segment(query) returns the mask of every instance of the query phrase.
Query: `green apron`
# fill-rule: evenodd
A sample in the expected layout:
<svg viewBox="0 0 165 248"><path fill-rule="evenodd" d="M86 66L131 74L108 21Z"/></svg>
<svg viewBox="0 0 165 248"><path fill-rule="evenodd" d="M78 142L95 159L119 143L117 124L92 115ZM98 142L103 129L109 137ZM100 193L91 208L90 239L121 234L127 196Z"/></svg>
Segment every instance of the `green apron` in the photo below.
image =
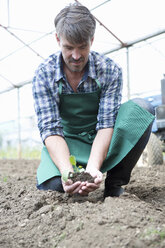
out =
<svg viewBox="0 0 165 248"><path fill-rule="evenodd" d="M62 119L61 122L63 126L64 136L70 151L70 154L75 156L77 163L85 167L88 161L93 141L96 135L97 116L99 107L101 88L100 83L96 79L99 88L96 92L88 93L84 93L62 94L62 81L59 86L60 106L60 114ZM111 142L107 156L101 168L103 173L111 169L119 163L129 152L133 148L150 124L152 123L154 116L131 100L121 105L120 109L119 109L115 124ZM37 175L38 185L49 179L55 176L61 176L60 172L51 159L46 147L44 145L41 155L41 162L37 171Z"/></svg>

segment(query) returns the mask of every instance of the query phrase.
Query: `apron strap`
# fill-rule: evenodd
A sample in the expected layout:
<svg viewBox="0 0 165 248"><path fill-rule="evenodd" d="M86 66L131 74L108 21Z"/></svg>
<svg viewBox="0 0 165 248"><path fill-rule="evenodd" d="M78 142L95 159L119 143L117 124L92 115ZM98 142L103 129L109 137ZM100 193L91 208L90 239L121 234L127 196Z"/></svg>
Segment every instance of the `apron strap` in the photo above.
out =
<svg viewBox="0 0 165 248"><path fill-rule="evenodd" d="M60 79L59 86L59 93L61 96L62 92L62 84L63 84L61 80Z"/></svg>
<svg viewBox="0 0 165 248"><path fill-rule="evenodd" d="M61 80L60 79L59 86L59 93L61 96L62 92L62 84L63 84ZM96 82L99 88L100 89L101 89L101 85L98 79L95 79Z"/></svg>
<svg viewBox="0 0 165 248"><path fill-rule="evenodd" d="M96 82L99 88L101 89L101 85L98 79L95 79Z"/></svg>

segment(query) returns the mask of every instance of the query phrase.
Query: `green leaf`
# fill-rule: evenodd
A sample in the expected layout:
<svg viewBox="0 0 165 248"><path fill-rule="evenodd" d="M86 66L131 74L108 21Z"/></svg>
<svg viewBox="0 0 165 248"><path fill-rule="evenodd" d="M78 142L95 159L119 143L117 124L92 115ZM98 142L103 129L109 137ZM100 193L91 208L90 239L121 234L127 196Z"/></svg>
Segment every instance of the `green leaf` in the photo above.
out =
<svg viewBox="0 0 165 248"><path fill-rule="evenodd" d="M64 171L64 173L62 175L62 179L65 183L68 179L68 176L69 172L68 171Z"/></svg>
<svg viewBox="0 0 165 248"><path fill-rule="evenodd" d="M69 159L70 159L70 163L74 166L76 166L76 160L75 156L71 155Z"/></svg>
<svg viewBox="0 0 165 248"><path fill-rule="evenodd" d="M3 182L7 182L7 177L6 175L3 179Z"/></svg>
<svg viewBox="0 0 165 248"><path fill-rule="evenodd" d="M78 168L78 169L80 173L86 170L82 167L84 166L79 165Z"/></svg>

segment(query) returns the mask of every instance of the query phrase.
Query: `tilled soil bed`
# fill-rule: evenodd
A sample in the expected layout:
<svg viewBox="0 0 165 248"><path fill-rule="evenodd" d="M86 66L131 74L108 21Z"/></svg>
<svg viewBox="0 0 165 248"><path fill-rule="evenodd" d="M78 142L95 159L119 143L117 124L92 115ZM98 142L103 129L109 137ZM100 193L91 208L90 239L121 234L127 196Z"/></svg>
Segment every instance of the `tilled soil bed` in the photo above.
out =
<svg viewBox="0 0 165 248"><path fill-rule="evenodd" d="M133 172L130 183L125 188L125 192L120 198L113 198L109 197L103 200L103 195L104 183L99 189L94 192L90 193L88 197L79 197L77 196L71 197L66 194L59 193L51 191L40 191L36 189L36 171L39 161L35 160L0 160L0 248L32 248L30 247L52 248L56 247L63 248L136 248L165 248L165 165L150 167L136 167Z"/></svg>

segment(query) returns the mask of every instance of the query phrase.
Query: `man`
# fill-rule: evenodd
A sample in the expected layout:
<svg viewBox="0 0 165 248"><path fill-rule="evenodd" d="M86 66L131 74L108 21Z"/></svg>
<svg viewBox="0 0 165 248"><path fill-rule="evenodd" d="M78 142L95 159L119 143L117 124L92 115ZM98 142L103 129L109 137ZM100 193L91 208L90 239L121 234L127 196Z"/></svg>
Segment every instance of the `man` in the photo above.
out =
<svg viewBox="0 0 165 248"><path fill-rule="evenodd" d="M122 73L120 68L110 59L95 52L90 52L94 37L96 23L94 18L87 8L80 5L74 4L62 9L55 19L56 36L61 52L52 55L40 65L34 77L33 84L33 94L35 102L35 109L38 119L38 125L43 142L45 146L42 151L41 162L37 172L38 188L45 190L49 189L74 194L87 195L98 188L103 178L102 172L107 171L107 176L105 182L105 188L104 197L111 196L118 196L122 194L123 190L121 186L129 182L131 172L142 152L148 140L150 133L151 125L153 118L149 111L152 112L151 106L147 103L137 99L137 104L131 101L124 107L120 108L121 101L122 81ZM70 155L74 155L78 161L94 179L94 183L82 182L79 181L74 183L70 180L64 182L60 176L69 171L73 172L72 166L69 160ZM133 123L141 123L132 128L127 132L129 125L129 119L133 119ZM132 141L131 145L127 141L128 136L132 137ZM133 128L138 129L137 133L131 133ZM120 125L125 128L120 132ZM123 124L123 116L126 116ZM141 120L138 119L140 114ZM121 109L118 115L119 108ZM143 108L139 107L140 104Z"/></svg>

